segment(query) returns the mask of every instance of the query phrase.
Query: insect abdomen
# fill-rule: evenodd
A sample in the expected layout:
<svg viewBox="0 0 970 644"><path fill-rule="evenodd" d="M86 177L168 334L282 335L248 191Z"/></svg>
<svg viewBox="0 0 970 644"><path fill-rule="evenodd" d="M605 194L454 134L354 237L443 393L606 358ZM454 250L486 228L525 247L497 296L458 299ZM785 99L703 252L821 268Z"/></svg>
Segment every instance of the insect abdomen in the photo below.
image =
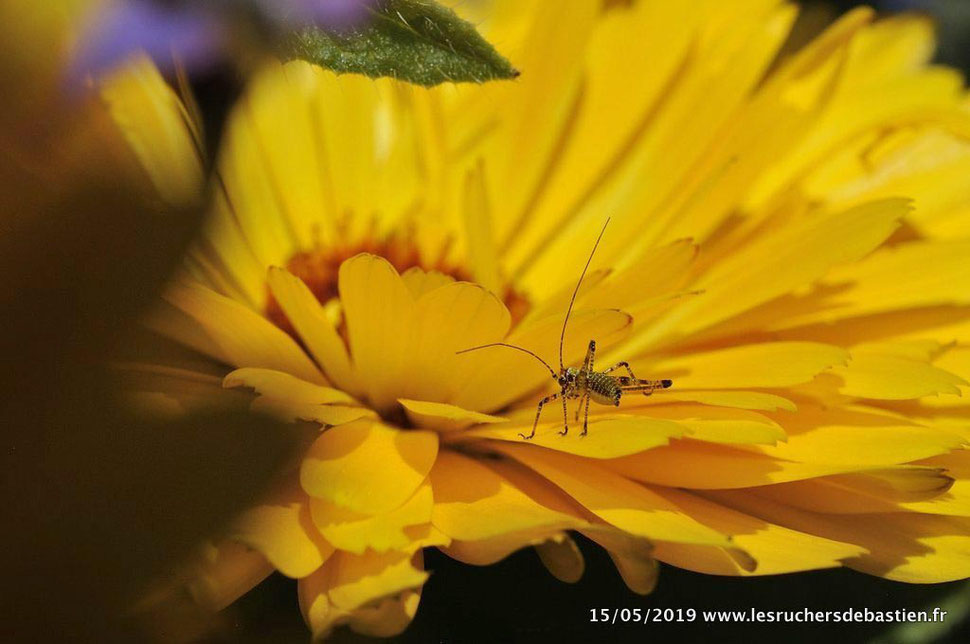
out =
<svg viewBox="0 0 970 644"><path fill-rule="evenodd" d="M614 379L606 374L598 373L593 373L588 376L588 385L590 399L598 404L618 406L622 392Z"/></svg>

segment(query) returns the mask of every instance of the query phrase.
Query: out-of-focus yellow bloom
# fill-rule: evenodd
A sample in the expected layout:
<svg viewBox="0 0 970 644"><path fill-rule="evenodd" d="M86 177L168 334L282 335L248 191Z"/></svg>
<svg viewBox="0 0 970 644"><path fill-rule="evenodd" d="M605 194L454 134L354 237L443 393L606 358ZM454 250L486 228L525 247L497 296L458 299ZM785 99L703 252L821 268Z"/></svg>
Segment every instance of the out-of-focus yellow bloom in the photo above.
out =
<svg viewBox="0 0 970 644"><path fill-rule="evenodd" d="M797 12L779 0L677 3L647 0L604 10L602 0L576 0L565 12L555 3L496 2L487 34L524 72L517 82L430 90L326 72L300 63L266 68L234 114L218 169L212 220L150 326L212 361L209 368L179 366L165 408L198 404L212 384L256 390L253 407L324 427L287 488L247 514L210 558L193 589L213 605L225 605L274 568L300 580L300 602L311 629L320 636L342 622L363 633L391 635L413 617L424 580L420 550L433 545L465 563L486 564L533 545L553 574L569 582L583 573L582 557L566 531L579 531L605 547L633 591L650 592L657 561L716 575L765 575L843 566L897 580L925 583L970 577L970 406L962 397L970 372L970 121L960 75L927 64L934 40L926 20L906 17L873 23L868 9L850 12L803 50L772 65ZM592 406L588 437L560 436L561 414L548 409L533 442L523 441L549 376L525 355L500 349L455 356L457 350L501 339L533 350L555 365L562 316L588 251L607 214L613 218L578 299L566 339L566 362L574 365L595 338L600 366L626 358L640 377L672 377L675 387L647 398L629 394L618 409ZM106 93L161 189L197 172L198 157L171 94L149 67L142 65ZM131 107L146 99L157 111Z"/></svg>

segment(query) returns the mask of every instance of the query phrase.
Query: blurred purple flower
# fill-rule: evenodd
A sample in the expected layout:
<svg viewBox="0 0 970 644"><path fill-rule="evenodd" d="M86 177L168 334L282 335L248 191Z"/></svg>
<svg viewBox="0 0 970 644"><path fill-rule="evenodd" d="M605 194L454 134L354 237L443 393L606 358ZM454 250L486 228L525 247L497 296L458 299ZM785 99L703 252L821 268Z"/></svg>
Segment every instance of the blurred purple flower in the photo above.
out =
<svg viewBox="0 0 970 644"><path fill-rule="evenodd" d="M135 54L141 52L151 57L166 71L172 70L174 56L191 69L204 69L217 60L226 43L225 26L217 14L205 8L191 4L165 5L148 0L123 0L110 4L93 15L82 35L69 77L74 82L89 74L98 74L109 71Z"/></svg>
<svg viewBox="0 0 970 644"><path fill-rule="evenodd" d="M69 83L76 86L90 74L97 75L109 71L136 53L143 52L152 58L165 71L171 71L176 58L191 71L204 71L222 60L241 20L257 18L274 32L284 32L310 25L333 30L347 30L366 20L369 9L377 0L210 0L203 2L188 0L115 0L92 15L87 28L83 30L74 62L69 72Z"/></svg>
<svg viewBox="0 0 970 644"><path fill-rule="evenodd" d="M268 11L276 11L282 20L298 26L307 24L311 24L334 30L344 30L355 27L366 20L369 8L375 4L375 0L275 0L262 0Z"/></svg>

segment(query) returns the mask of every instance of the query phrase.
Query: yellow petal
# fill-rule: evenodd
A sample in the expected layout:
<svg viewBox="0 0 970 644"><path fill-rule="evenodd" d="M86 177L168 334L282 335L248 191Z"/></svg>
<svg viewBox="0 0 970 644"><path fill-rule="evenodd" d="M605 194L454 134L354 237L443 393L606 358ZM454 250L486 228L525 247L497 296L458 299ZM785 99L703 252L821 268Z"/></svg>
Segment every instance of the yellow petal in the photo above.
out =
<svg viewBox="0 0 970 644"><path fill-rule="evenodd" d="M408 92L394 81L351 75L337 75L302 61L295 61L267 71L244 116L254 119L260 136L262 164L269 158L273 166L283 168L299 164L292 172L276 174L282 204L302 226L297 231L300 235L313 236L316 222L325 238L339 233L327 224L348 212L360 215L351 219L351 234L356 226L367 226L372 214L379 219L396 217L418 197L420 164L407 111L398 108L394 99L405 100Z"/></svg>
<svg viewBox="0 0 970 644"><path fill-rule="evenodd" d="M420 267L412 267L401 274L401 278L414 298L416 299L429 292L447 284L453 283L455 279L448 275L433 270L429 271L425 271Z"/></svg>
<svg viewBox="0 0 970 644"><path fill-rule="evenodd" d="M846 561L845 565L867 573L909 583L935 583L963 579L970 575L970 519L906 513L857 515L836 515L807 512L739 491L707 493L710 497L733 508L792 529L865 548L867 553Z"/></svg>
<svg viewBox="0 0 970 644"><path fill-rule="evenodd" d="M859 46L867 33L876 29L860 30L841 56L831 56L831 63L843 70L837 88L822 97L827 102L818 106L824 109L808 137L798 146L791 146L785 155L778 158L769 175L771 189L781 189L800 174L827 163L846 147L874 137L882 137L890 126L903 120L935 121L940 113L953 106L960 91L961 81L952 77L948 70L927 66L916 72L905 67L887 70L883 63L899 60L892 52L906 46L908 41L902 37L899 42L877 48L887 52L884 62L871 44L864 48ZM832 31L844 38L867 17L858 9L843 17ZM915 48L906 55L917 58L925 50L925 46ZM909 193L891 192L893 196Z"/></svg>
<svg viewBox="0 0 970 644"><path fill-rule="evenodd" d="M903 337L924 337L931 336L944 343L955 341L965 342L970 341L970 326L967 322L970 312L959 307L939 306L894 311L859 317L839 320L832 323L819 323L779 332L779 335L796 336L801 339L849 345L865 342ZM960 372L947 368L955 373Z"/></svg>
<svg viewBox="0 0 970 644"><path fill-rule="evenodd" d="M851 351L853 358L862 355L885 355L917 361L930 361L946 352L944 347L940 342L930 339L911 340L902 339L891 342L866 342L852 346Z"/></svg>
<svg viewBox="0 0 970 644"><path fill-rule="evenodd" d="M512 460L504 459L488 463L490 468L522 492L541 505L554 511L588 521L594 520L591 514L586 510L574 499L554 484L535 471L520 463Z"/></svg>
<svg viewBox="0 0 970 644"><path fill-rule="evenodd" d="M833 22L818 36L781 65L772 80L776 82L788 82L808 74L825 59L855 37L872 22L876 12L868 6L856 7L840 16Z"/></svg>
<svg viewBox="0 0 970 644"><path fill-rule="evenodd" d="M686 427L671 421L643 416L629 416L591 419L586 436L579 436L582 426L582 419L577 423L570 417L570 433L564 436L559 433L563 430L561 407L557 401L549 405L554 408L546 412L551 415L556 414L560 418L551 424L545 422L539 425L533 438L526 443L522 436L531 433L532 423L474 429L462 433L461 438L471 437L486 438L525 444L533 444L566 453L593 458L613 458L643 451L667 444L670 439L682 436L688 431Z"/></svg>
<svg viewBox="0 0 970 644"><path fill-rule="evenodd" d="M271 574L274 568L261 553L241 544L225 540L217 545L207 545L203 557L188 588L194 600L208 610L217 611L221 610L250 590Z"/></svg>
<svg viewBox="0 0 970 644"><path fill-rule="evenodd" d="M468 261L475 281L493 293L500 294L502 285L500 273L499 258L491 223L491 207L486 180L484 163L480 162L467 176L464 185L464 199L463 218L468 246Z"/></svg>
<svg viewBox="0 0 970 644"><path fill-rule="evenodd" d="M212 207L200 232L201 238L198 246L190 250L189 261L195 263L202 282L217 291L249 305L256 310L265 306L266 294L266 266L256 256L243 233L225 191L220 189L214 192Z"/></svg>
<svg viewBox="0 0 970 644"><path fill-rule="evenodd" d="M349 611L343 611L334 606L327 593L331 584L332 572L329 567L322 567L315 573L298 581L298 596L302 614L312 633L314 641L318 641L328 636L334 627L345 622L349 616Z"/></svg>
<svg viewBox="0 0 970 644"><path fill-rule="evenodd" d="M830 163L818 168L806 181L806 192L824 199L837 201L884 198L895 195L907 195L914 200L914 210L906 221L925 237L941 240L966 238L958 233L967 213L962 211L967 198L966 186L958 179L970 169L970 151L962 137L935 128L901 130L872 140L862 140L844 147Z"/></svg>
<svg viewBox="0 0 970 644"><path fill-rule="evenodd" d="M695 390L681 391L676 388L655 393L650 398L643 400L634 397L629 407L660 405L671 402L697 402L702 404L743 409L771 411L781 410L790 411L796 411L797 406L791 401L778 395L752 391L708 390Z"/></svg>
<svg viewBox="0 0 970 644"><path fill-rule="evenodd" d="M243 514L230 531L230 537L261 552L275 568L289 577L302 578L317 570L333 553L333 547L322 539L311 519L307 498L297 490L289 491L276 502L259 505Z"/></svg>
<svg viewBox="0 0 970 644"><path fill-rule="evenodd" d="M687 419L678 421L690 430L690 436L696 440L718 443L731 444L773 444L779 441L784 441L786 437L785 433L779 426L752 421L738 420L723 420Z"/></svg>
<svg viewBox="0 0 970 644"><path fill-rule="evenodd" d="M563 533L559 539L550 539L536 546L536 551L541 561L550 573L559 580L566 583L577 583L581 578L585 568L585 561L581 552L573 539Z"/></svg>
<svg viewBox="0 0 970 644"><path fill-rule="evenodd" d="M530 528L483 539L467 541L455 540L441 550L451 558L470 565L484 566L491 565L500 561L517 551L530 546L539 546L551 540L561 539L563 533L558 525Z"/></svg>
<svg viewBox="0 0 970 644"><path fill-rule="evenodd" d="M198 151L197 137L184 106L153 64L146 57L140 57L126 65L123 73L113 75L101 88L101 94L107 103L113 117L138 157L162 199L177 206L193 203L200 198L203 184L202 160Z"/></svg>
<svg viewBox="0 0 970 644"><path fill-rule="evenodd" d="M434 494L434 509L431 521L438 529L453 539L463 541L476 541L538 527L550 526L560 529L582 523L576 517L547 508L534 500L484 464L451 451L442 451L431 472L430 478Z"/></svg>
<svg viewBox="0 0 970 644"><path fill-rule="evenodd" d="M646 539L628 534L622 531L601 526L594 526L582 531L583 534L606 549L626 585L631 591L643 595L651 593L656 586L659 574L659 567L657 561L653 556L654 545Z"/></svg>
<svg viewBox="0 0 970 644"><path fill-rule="evenodd" d="M563 219L599 184L607 181L629 154L631 142L637 141L646 120L663 102L690 46L698 21L698 13L690 7L665 3L641 3L587 22L594 26L585 56L587 68L599 71L584 75L580 107L573 116L564 149L556 154L553 174L543 196L529 213L525 234L519 234L514 241L524 247L512 257L527 261L536 259L535 248L548 239L548 232L564 228ZM544 258L537 273L548 275L550 262ZM616 82L625 75L638 77L636 84ZM569 48L579 54L582 41L575 37ZM552 253L553 257L574 257L560 247ZM557 29L557 41L566 35ZM584 3L580 11L588 11L590 7ZM556 70L557 75L575 71ZM565 87L559 84L559 94L564 93ZM611 114L611 118L602 118L603 113ZM646 41L654 43L653 47L645 46Z"/></svg>
<svg viewBox="0 0 970 644"><path fill-rule="evenodd" d="M176 286L165 296L170 302L190 316L201 328L211 343L209 354L225 360L236 366L257 367L284 372L310 382L322 384L323 380L320 372L290 336L250 309L243 305L203 287L194 286Z"/></svg>
<svg viewBox="0 0 970 644"><path fill-rule="evenodd" d="M706 525L732 536L733 541L757 561L757 569L746 570L722 552L718 553L710 549L702 554L697 547L658 545L654 554L660 559L681 567L710 574L745 575L749 574L762 575L777 574L842 566L842 560L865 553L865 549L851 543L844 543L789 529L729 508L697 495L672 489L661 489L657 492Z"/></svg>
<svg viewBox="0 0 970 644"><path fill-rule="evenodd" d="M266 175L266 184L272 187L273 205L279 209L278 217L302 248L307 248L315 242L330 241L335 210L327 181L329 173L325 152L328 146L314 142L321 135L313 104L316 97L315 75L309 65L301 62L284 65L268 64L250 79L249 89L241 101L228 130L228 137L242 138L241 129L250 132L253 157L251 161L260 161Z"/></svg>
<svg viewBox="0 0 970 644"><path fill-rule="evenodd" d="M404 408L409 419L417 426L446 432L464 429L472 425L506 422L506 418L484 414L467 410L449 404L403 399L397 400Z"/></svg>
<svg viewBox="0 0 970 644"><path fill-rule="evenodd" d="M347 622L353 631L367 636L385 638L392 637L401 633L409 626L417 611L420 602L421 588L407 590L396 596L384 598L373 606L364 606L354 610Z"/></svg>
<svg viewBox="0 0 970 644"><path fill-rule="evenodd" d="M420 554L415 555L407 552L391 551L386 553L369 552L362 555L358 555L342 552L337 553L331 563L332 569L332 584L328 593L331 600L336 607L346 610L355 609L377 599L420 587L428 577L428 573L424 571L420 561Z"/></svg>
<svg viewBox="0 0 970 644"><path fill-rule="evenodd" d="M826 477L754 490L758 495L813 512L844 514L882 513L908 511L957 516L970 516L970 495L966 481L956 481L938 468L913 468L881 472Z"/></svg>
<svg viewBox="0 0 970 644"><path fill-rule="evenodd" d="M781 426L768 417L750 411L694 405L682 405L673 404L650 407L643 412L657 418L668 419L687 429L687 435L692 439L715 443L758 444L771 444L786 440L786 435Z"/></svg>
<svg viewBox="0 0 970 644"><path fill-rule="evenodd" d="M331 381L344 390L359 396L361 388L344 344L320 304L303 281L281 268L271 267L268 272L267 281L271 293L317 362Z"/></svg>
<svg viewBox="0 0 970 644"><path fill-rule="evenodd" d="M412 335L400 338L399 342L407 343L404 349L406 360L401 371L398 386L400 397L418 400L453 403L453 392L461 390L468 375L464 370L467 361L465 355L456 355L459 350L501 340L509 329L510 315L504 304L492 293L475 284L464 282L456 282L441 286L422 295L415 303ZM481 359L489 356L474 356Z"/></svg>
<svg viewBox="0 0 970 644"><path fill-rule="evenodd" d="M934 22L929 16L912 13L887 16L861 32L856 42L855 57L859 75L873 80L892 77L919 70L931 59L936 48L936 40Z"/></svg>
<svg viewBox="0 0 970 644"><path fill-rule="evenodd" d="M872 469L879 466L859 464L827 464L811 462L794 462L753 453L732 447L682 439L668 446L604 462L607 467L632 479L664 486L697 489L720 489L743 488L817 477L845 472Z"/></svg>
<svg viewBox="0 0 970 644"><path fill-rule="evenodd" d="M838 390L845 395L866 398L895 400L913 398L943 393L960 395L959 385L967 385L966 381L958 376L922 361L887 355L853 352L852 360L848 365L834 367L830 372L844 383Z"/></svg>
<svg viewBox="0 0 970 644"><path fill-rule="evenodd" d="M748 574L757 574L758 568L758 561L751 556L744 557L738 555L738 550L730 551L723 548L663 542L656 542L653 554L658 560L677 567L707 574L728 575L734 576Z"/></svg>
<svg viewBox="0 0 970 644"><path fill-rule="evenodd" d="M697 247L691 240L684 239L665 246L645 249L642 255L630 266L622 270L602 269L587 272L577 295L576 307L580 309L601 308L638 309L665 301L678 292L689 276L688 267L696 255ZM569 305L575 285L570 283L556 293L537 303L523 320L523 324L552 315L563 315ZM636 323L643 322L639 310L634 317Z"/></svg>
<svg viewBox="0 0 970 644"><path fill-rule="evenodd" d="M845 350L836 346L807 342L771 342L738 346L666 359L653 366L652 371L673 379L675 389L705 388L741 389L751 387L784 387L810 381L818 374L835 365L845 363L849 356Z"/></svg>
<svg viewBox="0 0 970 644"><path fill-rule="evenodd" d="M250 406L253 411L269 415L283 422L293 422L302 421L315 422L329 426L340 425L364 418L373 418L377 415L371 410L363 407L339 405L319 405L310 403L294 402L287 400L263 396L254 400Z"/></svg>
<svg viewBox="0 0 970 644"><path fill-rule="evenodd" d="M518 460L547 478L602 520L632 534L653 539L733 547L728 537L697 522L648 488L633 482L583 459L529 446L502 445L498 449Z"/></svg>
<svg viewBox="0 0 970 644"><path fill-rule="evenodd" d="M911 309L950 304L968 304L970 295L965 286L970 280L970 272L966 260L970 247L967 242L925 242L919 241L881 249L864 259L832 272L823 282L838 288L834 301L773 325L773 328L788 328L797 325L825 322L901 309Z"/></svg>
<svg viewBox="0 0 970 644"><path fill-rule="evenodd" d="M352 404L356 402L347 394L339 390L308 382L286 373L274 370L245 367L229 373L222 381L225 388L246 387L254 389L257 393L272 398L313 405L325 405L335 403Z"/></svg>
<svg viewBox="0 0 970 644"><path fill-rule="evenodd" d="M343 263L340 274L341 291L354 361L367 387L368 398L378 409L389 410L396 406L396 399L400 397L438 402L452 402L452 392L459 390L471 374L460 371L469 361L455 354L458 350L500 340L508 329L510 318L507 309L495 296L477 285L462 282L448 283L423 294L415 301L401 279L384 259L362 254ZM471 363L483 360L482 356L472 356Z"/></svg>
<svg viewBox="0 0 970 644"><path fill-rule="evenodd" d="M285 207L270 170L265 161L265 152L261 134L251 121L252 109L247 105L232 114L222 141L223 152L220 156L218 171L221 178L220 187L226 194L226 200L242 235L257 260L263 267L282 264L299 250L298 241L285 213Z"/></svg>
<svg viewBox="0 0 970 644"><path fill-rule="evenodd" d="M655 338L668 333L680 336L703 329L780 296L823 276L827 270L836 265L857 260L871 251L891 234L910 207L905 200L885 200L865 204L845 211L806 219L780 228L775 232L766 234L722 261L692 286L705 291L702 295L685 301L659 323L657 328L649 330L649 337Z"/></svg>
<svg viewBox="0 0 970 644"><path fill-rule="evenodd" d="M299 601L304 617L316 640L324 638L337 626L348 623L366 633L394 635L396 629L406 627L408 621L403 617L412 616L417 606L415 596L428 575L423 569L421 555L395 551L383 554L371 553L360 555L339 552L314 574L300 580L298 586ZM398 600L399 605L387 604Z"/></svg>
<svg viewBox="0 0 970 644"><path fill-rule="evenodd" d="M337 548L361 555L368 547L380 553L392 549L404 549L413 540L403 529L409 526L429 523L431 518L433 502L431 485L424 484L400 507L389 512L377 514L367 514L353 511L318 498L310 498L310 509L314 524L327 541Z"/></svg>
<svg viewBox="0 0 970 644"><path fill-rule="evenodd" d="M595 24L601 6L593 0L577 1L569 13L561 15L549 6L540 4L532 20L527 38L529 46L517 62L521 69L532 69L532 74L523 74L520 84L506 97L508 113L517 115L502 131L500 164L494 179L502 189L503 208L497 209L496 216L505 216L495 224L500 241L512 235L528 211L530 201L543 184L546 171L558 158L557 147L565 134L574 108L574 98L580 89L583 69L584 46Z"/></svg>
<svg viewBox="0 0 970 644"><path fill-rule="evenodd" d="M771 3L712 19L708 12L712 6L687 8L701 17L695 31L693 20L670 33L683 36L673 46L674 59L660 58L673 66L659 90L657 104L645 113L642 128L605 167L603 172L592 175L595 183L566 209L558 208L563 223L545 214L545 202L559 204L554 195L544 196L538 213L530 212L531 226L517 243L513 257L530 269L523 279L531 291L542 292L550 278L562 270L562 257L583 257L589 246L588 230L597 228L606 213L615 215L614 229L601 250L604 256L623 256L638 239L644 245L653 245L678 209L670 207L670 195L693 194L692 185L698 174L695 169L713 152L720 151L723 132L763 75L767 65L782 42L794 14L791 7ZM589 176L563 177L577 186L589 183ZM564 197L575 193L559 190Z"/></svg>
<svg viewBox="0 0 970 644"><path fill-rule="evenodd" d="M942 468L949 474L960 479L970 479L970 450L956 450L956 451L926 459L917 463L918 465L936 468Z"/></svg>
<svg viewBox="0 0 970 644"><path fill-rule="evenodd" d="M664 246L647 249L638 260L628 267L609 276L604 283L591 291L588 296L582 299L582 306L591 308L616 308L627 309L632 308L645 301L676 292L682 287L689 275L689 266L697 254L698 248L691 239L683 239Z"/></svg>
<svg viewBox="0 0 970 644"><path fill-rule="evenodd" d="M561 320L564 316L577 284L568 283L552 294L535 302L520 322L522 328L551 316L559 316ZM612 273L612 269L605 269L589 270L580 285L574 307L581 310L587 308L584 301L603 284Z"/></svg>
<svg viewBox="0 0 970 644"><path fill-rule="evenodd" d="M310 495L357 512L373 514L390 511L401 506L414 493L430 471L438 451L437 435L431 432L416 430L400 431L369 420L361 420L328 429L316 440L303 461L300 475L301 485Z"/></svg>
<svg viewBox="0 0 970 644"><path fill-rule="evenodd" d="M145 318L144 323L147 328L160 335L192 349L203 355L226 364L232 364L233 360L210 336L203 325L175 304L161 299Z"/></svg>
<svg viewBox="0 0 970 644"><path fill-rule="evenodd" d="M959 435L938 429L914 425L903 419L866 410L826 409L802 406L798 413L782 420L788 435L788 441L774 446L753 446L749 448L780 459L813 463L881 465L899 464L948 452L961 446L965 442Z"/></svg>
<svg viewBox="0 0 970 644"><path fill-rule="evenodd" d="M362 253L346 261L341 265L338 278L340 295L347 325L347 331L352 358L361 383L365 386L367 398L377 410L393 408L400 385L398 375L403 368L406 344L402 340L410 337L414 305L413 298L395 270L385 259Z"/></svg>

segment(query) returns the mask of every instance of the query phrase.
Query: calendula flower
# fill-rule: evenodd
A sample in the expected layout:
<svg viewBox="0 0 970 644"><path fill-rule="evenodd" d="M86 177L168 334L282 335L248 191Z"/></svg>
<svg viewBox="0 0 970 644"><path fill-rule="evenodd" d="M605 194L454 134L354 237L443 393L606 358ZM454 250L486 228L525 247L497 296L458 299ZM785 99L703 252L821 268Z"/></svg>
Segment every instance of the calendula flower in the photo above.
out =
<svg viewBox="0 0 970 644"><path fill-rule="evenodd" d="M799 53L776 59L797 11L778 0L604 3L584 0L569 4L496 2L485 27L524 72L517 82L428 90L390 81L337 75L300 63L269 65L254 82L231 122L218 170L211 223L148 326L196 353L196 362L138 369L166 376L167 387L145 385L142 400L172 411L205 402L217 386L256 392L251 406L320 429L289 484L247 514L208 554L192 587L200 599L222 607L274 569L298 580L302 614L318 637L341 623L377 636L401 631L415 613L424 581L421 549L435 546L462 562L485 565L531 545L554 575L569 582L583 573L582 557L568 533L578 531L607 549L630 589L647 594L656 582L657 561L715 575L768 575L843 566L896 580L925 584L970 577L970 466L965 378L970 377L970 146L966 95L958 73L926 64L934 46L931 26L916 16L874 22L868 9L851 11ZM542 365L520 351L496 347L460 354L463 349L500 341L525 348L555 367L566 306L605 217L612 217L577 298L565 337L564 364L577 366L595 339L597 370L627 359L638 378L670 378L674 386L647 397L628 392L618 406L590 405L588 436L571 401L567 436L559 401L547 407L530 441L537 400L560 389ZM144 64L107 87L105 95L161 190L199 163L174 96Z"/></svg>

